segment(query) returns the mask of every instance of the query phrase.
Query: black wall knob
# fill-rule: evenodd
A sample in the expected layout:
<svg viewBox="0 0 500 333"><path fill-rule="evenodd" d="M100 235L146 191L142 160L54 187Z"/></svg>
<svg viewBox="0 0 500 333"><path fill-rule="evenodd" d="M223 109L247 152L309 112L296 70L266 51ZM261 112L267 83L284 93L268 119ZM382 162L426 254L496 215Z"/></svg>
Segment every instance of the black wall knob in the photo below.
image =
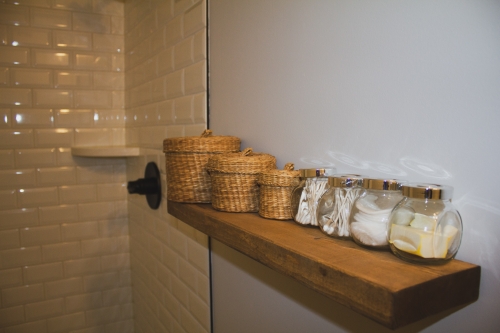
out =
<svg viewBox="0 0 500 333"><path fill-rule="evenodd" d="M129 181L127 185L127 189L129 194L135 194L146 195L146 197L149 207L153 209L157 209L161 202L161 182L160 173L158 168L155 162L149 162L146 167L145 170L144 178L141 178L135 181Z"/></svg>

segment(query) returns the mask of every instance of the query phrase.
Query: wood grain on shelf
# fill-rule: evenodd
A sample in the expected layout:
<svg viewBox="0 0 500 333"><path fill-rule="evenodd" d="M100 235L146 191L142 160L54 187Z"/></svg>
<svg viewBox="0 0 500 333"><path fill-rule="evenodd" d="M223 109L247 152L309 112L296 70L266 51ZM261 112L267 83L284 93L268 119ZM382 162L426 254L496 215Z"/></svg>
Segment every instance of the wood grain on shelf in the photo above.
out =
<svg viewBox="0 0 500 333"><path fill-rule="evenodd" d="M477 300L479 295L480 267L463 261L453 260L445 265L429 266L411 264L398 259L389 252L371 251L360 247L351 241L334 239L323 234L318 228L301 226L292 221L283 221L264 219L256 213L229 213L216 211L208 204L185 204L168 201L168 210L170 214L198 230L238 251L279 272L293 278L308 287L387 327L394 329L455 307L468 304Z"/></svg>

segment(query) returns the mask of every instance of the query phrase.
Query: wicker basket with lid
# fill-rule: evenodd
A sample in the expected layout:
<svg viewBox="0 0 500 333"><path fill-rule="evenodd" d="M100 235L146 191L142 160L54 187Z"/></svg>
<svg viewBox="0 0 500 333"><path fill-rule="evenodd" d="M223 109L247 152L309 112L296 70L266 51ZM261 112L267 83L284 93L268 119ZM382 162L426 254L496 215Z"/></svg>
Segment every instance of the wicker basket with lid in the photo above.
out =
<svg viewBox="0 0 500 333"><path fill-rule="evenodd" d="M241 141L239 138L232 136L213 136L211 130L205 130L200 136L169 138L165 139L163 143L163 150L165 154L166 162L167 190L167 199L173 201L191 203L210 203L211 197L211 179L205 168L210 157L227 153L232 153L239 152Z"/></svg>
<svg viewBox="0 0 500 333"><path fill-rule="evenodd" d="M247 148L242 152L217 155L210 158L207 164L207 169L210 174L212 182L212 198L211 200L213 208L217 210L231 212L257 212L259 208L259 187L257 180L259 174L269 170L276 169L276 158L271 155L263 153L254 153L252 148Z"/></svg>
<svg viewBox="0 0 500 333"><path fill-rule="evenodd" d="M287 163L282 170L271 170L261 173L258 178L258 183L260 187L259 215L265 218L283 220L288 220L293 218L291 207L291 194L293 189L300 183L300 170L294 170L294 163Z"/></svg>

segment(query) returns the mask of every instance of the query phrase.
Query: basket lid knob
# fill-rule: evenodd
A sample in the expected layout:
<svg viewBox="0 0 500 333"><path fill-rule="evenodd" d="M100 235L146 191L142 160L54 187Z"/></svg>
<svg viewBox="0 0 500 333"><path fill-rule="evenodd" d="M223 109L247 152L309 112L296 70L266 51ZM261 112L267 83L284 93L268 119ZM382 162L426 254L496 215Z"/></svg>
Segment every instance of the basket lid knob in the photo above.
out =
<svg viewBox="0 0 500 333"><path fill-rule="evenodd" d="M250 148L245 148L241 153L242 156L249 156L253 154L253 149L249 147Z"/></svg>
<svg viewBox="0 0 500 333"><path fill-rule="evenodd" d="M201 137L207 137L212 136L212 130L206 129L206 131L205 129L201 135Z"/></svg>
<svg viewBox="0 0 500 333"><path fill-rule="evenodd" d="M294 163L289 162L287 163L286 163L283 170L292 171L294 170Z"/></svg>

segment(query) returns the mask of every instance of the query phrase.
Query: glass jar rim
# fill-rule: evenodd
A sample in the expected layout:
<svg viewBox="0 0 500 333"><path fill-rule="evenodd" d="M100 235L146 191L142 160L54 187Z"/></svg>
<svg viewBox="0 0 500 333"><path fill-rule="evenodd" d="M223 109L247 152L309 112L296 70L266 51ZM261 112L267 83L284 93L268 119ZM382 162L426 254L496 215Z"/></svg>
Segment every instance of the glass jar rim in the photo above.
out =
<svg viewBox="0 0 500 333"><path fill-rule="evenodd" d="M418 183L410 183L402 186L402 192L404 196L411 198L423 199L442 200L447 200L452 199L453 191L453 187L445 185L436 184Z"/></svg>
<svg viewBox="0 0 500 333"><path fill-rule="evenodd" d="M307 178L324 177L328 177L332 175L336 172L336 168L310 168L308 169L299 169L301 178Z"/></svg>
<svg viewBox="0 0 500 333"><path fill-rule="evenodd" d="M393 179L373 178L365 178L363 181L363 186L365 189L380 190L397 191L401 191L403 185L406 185L408 182L404 180Z"/></svg>
<svg viewBox="0 0 500 333"><path fill-rule="evenodd" d="M362 187L365 176L356 174L342 174L338 175L335 175L328 177L328 183L330 186L337 187L345 187L349 188L354 187Z"/></svg>

